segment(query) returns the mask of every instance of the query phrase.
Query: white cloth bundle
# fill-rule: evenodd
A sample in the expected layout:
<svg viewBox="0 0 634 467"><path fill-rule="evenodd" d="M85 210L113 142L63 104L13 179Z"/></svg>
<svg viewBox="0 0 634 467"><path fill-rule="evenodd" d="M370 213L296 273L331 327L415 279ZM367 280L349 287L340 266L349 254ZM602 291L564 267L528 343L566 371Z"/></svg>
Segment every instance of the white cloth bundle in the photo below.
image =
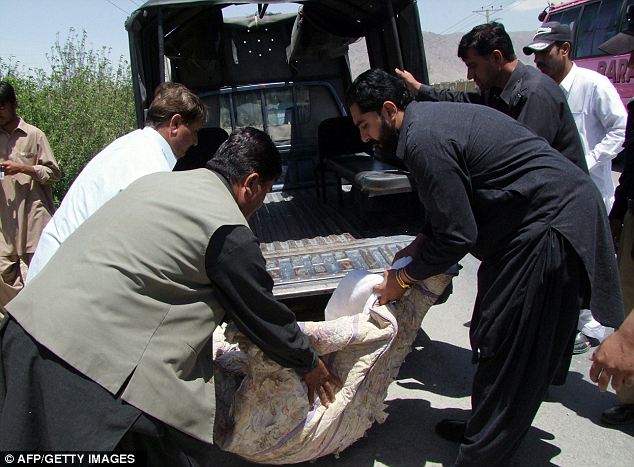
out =
<svg viewBox="0 0 634 467"><path fill-rule="evenodd" d="M371 307L378 298L378 295L372 291L374 286L380 284L383 280L383 276L362 270L352 270L341 280L338 286L333 293L325 308L325 320L327 321L344 316L349 316L359 313L363 313L368 314ZM412 258L408 256L397 260L392 267L392 269L398 269L404 267L412 261Z"/></svg>
<svg viewBox="0 0 634 467"><path fill-rule="evenodd" d="M306 387L301 378L292 370L284 368L267 358L258 348L231 326L220 328L214 334L214 355L217 405L215 439L220 448L237 454L253 462L272 464L299 463L341 451L363 436L374 421L383 422L386 416L384 402L388 388L410 348L425 314L451 280L450 276L440 275L428 279L410 289L399 302L385 306L370 306L368 313L359 312L328 321L300 323L315 349L322 357L331 371L339 376L343 384L336 394L336 401L326 408L317 401L313 407L308 405ZM370 299L366 296L364 303L359 299L355 303L363 308Z"/></svg>

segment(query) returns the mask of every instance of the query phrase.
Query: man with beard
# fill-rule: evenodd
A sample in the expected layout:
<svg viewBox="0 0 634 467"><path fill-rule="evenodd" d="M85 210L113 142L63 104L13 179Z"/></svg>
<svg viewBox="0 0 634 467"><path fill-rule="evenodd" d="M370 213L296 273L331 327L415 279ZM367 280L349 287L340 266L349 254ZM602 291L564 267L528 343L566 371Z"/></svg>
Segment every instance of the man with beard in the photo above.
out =
<svg viewBox="0 0 634 467"><path fill-rule="evenodd" d="M447 101L473 103L489 106L506 114L529 127L536 134L544 138L555 149L587 173L588 171L581 142L574 120L562 91L554 81L536 69L520 62L516 57L511 39L501 23L491 22L474 27L471 31L462 37L458 49L458 55L464 62L467 67L467 79L474 80L479 89L471 92L462 92L436 88L420 83L407 71L396 70L397 75L404 79L409 90L421 101Z"/></svg>
<svg viewBox="0 0 634 467"><path fill-rule="evenodd" d="M468 421L442 420L435 429L441 436L461 443L456 465L507 465L530 426L550 383L563 384L570 363L579 309L591 305L597 319L604 325L617 326L623 317L621 294L610 286L618 281L612 241L602 200L591 179L523 125L488 107L449 103L412 102L403 81L380 70L369 70L357 78L348 91L351 114L363 140L392 145L398 137L397 155L411 171L426 213L425 233L398 255L408 254L415 259L403 269L385 271L385 281L375 288L382 304L400 298L411 284L442 272L469 252L482 261L478 274L478 290L469 332L474 360L478 365L472 388L472 414Z"/></svg>

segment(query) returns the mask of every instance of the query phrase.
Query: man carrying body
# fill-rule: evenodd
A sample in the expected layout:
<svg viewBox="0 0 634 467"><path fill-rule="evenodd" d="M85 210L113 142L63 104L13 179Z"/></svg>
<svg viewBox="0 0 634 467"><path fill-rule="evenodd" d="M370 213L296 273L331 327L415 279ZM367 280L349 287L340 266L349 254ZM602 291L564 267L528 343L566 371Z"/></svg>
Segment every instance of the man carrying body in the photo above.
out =
<svg viewBox="0 0 634 467"><path fill-rule="evenodd" d="M421 101L447 101L473 103L489 106L506 114L529 127L536 134L544 138L555 149L587 173L587 169L583 149L575 123L562 92L555 82L534 68L523 64L516 57L511 40L501 23L491 22L475 27L461 39L458 50L458 55L464 62L467 67L467 78L474 81L480 90L469 92L462 92L436 88L420 83L407 71L396 70L398 76L404 79L409 90Z"/></svg>
<svg viewBox="0 0 634 467"><path fill-rule="evenodd" d="M197 144L197 132L208 117L206 108L199 98L182 84L168 82L159 86L147 114L145 129L134 131L116 140L105 148L90 161L74 181L52 219L43 231L38 248L35 252L27 278L27 284L39 273L68 236L103 204L140 177L155 172L172 170L178 158L182 157L190 146Z"/></svg>
<svg viewBox="0 0 634 467"><path fill-rule="evenodd" d="M555 22L549 22L539 28L532 42L522 49L527 56L535 52L535 63L538 68L560 85L566 97L580 134L590 175L602 196L607 212L611 210L614 199L614 184L611 173L612 161L622 149L627 118L627 112L615 88L608 78L592 70L579 67L569 58L572 48L572 34L569 26ZM583 353L591 348L591 339L600 342L612 332L593 319L590 310L581 310L579 320L574 352Z"/></svg>
<svg viewBox="0 0 634 467"><path fill-rule="evenodd" d="M273 280L267 272L264 258L246 220L258 209L281 171L281 157L267 134L252 128L234 131L205 168L183 172L151 174L136 181L87 219L51 258L50 263L24 291L6 307L9 316L0 327L0 450L19 451L148 451L148 465L187 465L211 462L207 457L213 438L215 406L212 353L212 332L226 315L273 360L304 375L311 405L316 391L323 405L334 399L334 380L299 328L292 312L272 296Z"/></svg>
<svg viewBox="0 0 634 467"><path fill-rule="evenodd" d="M0 175L0 199L2 206L0 210L0 225L2 233L0 237L0 306L5 306L23 287L25 277L42 231L54 212L54 206L51 185L61 177L61 173L45 135L40 129L27 123L17 115L18 103L14 88L8 82L0 81Z"/></svg>
<svg viewBox="0 0 634 467"><path fill-rule="evenodd" d="M469 331L474 359L478 364L473 384L471 417L467 422L445 420L435 427L441 436L461 443L456 465L506 465L527 431L552 381L562 383L569 366L580 305L591 303L596 316L603 324L614 326L622 321L622 299L609 285L618 281L612 243L603 203L591 179L523 125L485 106L445 103L411 102L402 80L375 69L357 77L348 92L351 115L364 141L375 141L385 147L397 146L397 153L413 175L427 216L425 234L404 250L415 259L403 269L386 271L384 283L376 288L382 304L400 298L411 283L438 274L470 252L482 261L478 274L478 292Z"/></svg>

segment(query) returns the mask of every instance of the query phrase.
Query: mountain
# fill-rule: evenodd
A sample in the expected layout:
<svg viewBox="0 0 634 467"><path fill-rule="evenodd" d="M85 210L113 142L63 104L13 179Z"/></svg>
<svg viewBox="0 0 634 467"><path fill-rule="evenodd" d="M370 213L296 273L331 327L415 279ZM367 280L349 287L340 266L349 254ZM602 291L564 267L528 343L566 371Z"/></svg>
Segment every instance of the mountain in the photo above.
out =
<svg viewBox="0 0 634 467"><path fill-rule="evenodd" d="M451 82L462 80L466 80L466 68L463 62L457 55L457 48L463 33L457 33L442 35L429 32L423 32L423 42L425 47L430 83ZM365 43L363 39L350 47L349 55L352 72L354 77L369 68ZM533 65L533 56L529 57L523 54L522 49L526 44L530 43L535 33L534 31L522 31L518 32L509 32L516 54L520 60L526 64Z"/></svg>

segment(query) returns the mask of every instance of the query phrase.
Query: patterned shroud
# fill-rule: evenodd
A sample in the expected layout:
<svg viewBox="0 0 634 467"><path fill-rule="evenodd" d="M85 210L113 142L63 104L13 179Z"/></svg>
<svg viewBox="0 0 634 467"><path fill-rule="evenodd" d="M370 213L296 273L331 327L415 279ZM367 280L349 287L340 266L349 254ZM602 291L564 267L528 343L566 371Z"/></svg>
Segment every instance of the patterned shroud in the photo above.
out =
<svg viewBox="0 0 634 467"><path fill-rule="evenodd" d="M252 462L271 464L303 463L331 453L337 454L363 436L375 421L382 423L387 417L384 403L389 385L395 377L415 338L424 316L450 281L452 276L439 275L428 279L408 290L401 300L392 304L372 307L369 314L346 316L331 321L299 323L315 349L324 359L330 369L341 378L343 386L336 392L336 401L327 408L317 401L312 407L308 404L306 388L301 378L292 370L284 368L266 357L260 350L232 326L218 328L214 336L215 379L217 403L215 441L221 449L235 453Z"/></svg>

